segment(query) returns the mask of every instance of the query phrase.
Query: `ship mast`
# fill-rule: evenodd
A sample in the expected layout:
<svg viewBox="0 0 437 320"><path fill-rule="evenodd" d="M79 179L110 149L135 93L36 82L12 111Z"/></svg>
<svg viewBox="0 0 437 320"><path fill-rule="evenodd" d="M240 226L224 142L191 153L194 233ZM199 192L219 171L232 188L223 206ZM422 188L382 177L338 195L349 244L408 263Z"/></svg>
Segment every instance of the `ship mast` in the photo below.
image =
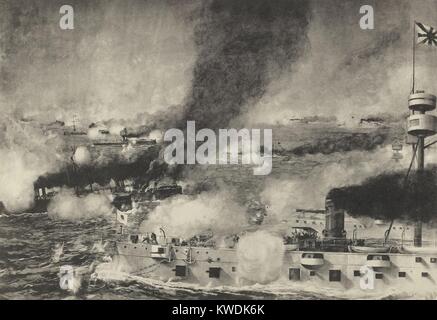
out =
<svg viewBox="0 0 437 320"><path fill-rule="evenodd" d="M420 184L424 174L425 162L424 155L425 157L425 138L435 135L436 133L437 116L427 114L425 113L436 109L436 96L418 91L410 95L409 100L409 108L411 113L408 119L408 134L415 139L417 163L417 173L418 181ZM422 247L422 216L418 216L414 229L414 247Z"/></svg>
<svg viewBox="0 0 437 320"><path fill-rule="evenodd" d="M424 172L425 164L424 155L425 149L424 143L425 145L425 137L424 135L420 135L419 137L418 135L417 150L417 173L419 181L419 183L421 183ZM422 247L422 224L421 217L418 217L418 219L415 224L414 227L414 246L417 247Z"/></svg>
<svg viewBox="0 0 437 320"><path fill-rule="evenodd" d="M422 183L425 166L425 150L428 146L425 146L425 138L436 134L437 122L437 116L427 114L425 113L436 109L436 96L431 94L427 94L423 91L416 91L416 78L415 74L416 58L416 45L417 35L416 28L417 22L414 20L413 31L413 49L412 70L413 74L412 89L409 101L410 116L408 119L408 137L407 142L414 141L413 156L417 158L417 173L418 183ZM414 226L414 247L422 247L422 213L419 213Z"/></svg>
<svg viewBox="0 0 437 320"><path fill-rule="evenodd" d="M76 132L76 115L73 115L73 132Z"/></svg>

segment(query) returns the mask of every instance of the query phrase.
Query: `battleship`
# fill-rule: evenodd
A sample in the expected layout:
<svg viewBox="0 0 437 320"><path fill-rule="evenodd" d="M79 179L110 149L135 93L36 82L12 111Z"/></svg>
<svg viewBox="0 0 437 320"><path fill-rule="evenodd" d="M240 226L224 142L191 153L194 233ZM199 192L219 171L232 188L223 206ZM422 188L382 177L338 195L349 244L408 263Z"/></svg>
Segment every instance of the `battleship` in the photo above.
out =
<svg viewBox="0 0 437 320"><path fill-rule="evenodd" d="M309 283L328 288L345 289L367 289L363 284L363 278L372 283L372 289L381 290L392 288L418 287L422 288L433 287L437 278L437 247L433 242L422 240L423 229L422 222L418 221L409 224L389 223L385 233L379 235L379 239L375 239L375 232L366 235L365 226L347 217L345 210L337 208L331 196L332 190L326 197L325 210L300 210L301 218L296 220L289 235L283 239L283 253L280 266L274 275L275 279L285 279L291 283ZM264 267L255 257L246 256L246 263L241 263L241 253L238 248L240 235L234 235L231 240L220 245L208 237L195 237L191 239L183 239L166 235L164 226L158 235L151 233L144 234L122 233L116 243L116 251L113 256L114 262L121 270L160 280L193 283L206 286L236 286L256 283L251 275ZM415 153L413 159L417 157L417 173L424 171L425 139L436 133L437 117L425 113L436 109L436 96L417 91L409 96L409 108L411 113L407 121L408 134L414 143ZM303 216L308 213L325 216L324 223L319 219L307 219ZM401 235L390 239L396 228ZM387 226L386 222L374 221L374 224Z"/></svg>
<svg viewBox="0 0 437 320"><path fill-rule="evenodd" d="M51 1L19 1L2 1L0 126L0 299L125 300L170 300L167 304L179 305L178 314L197 301L224 299L223 305L262 305L267 300L394 299L433 299L437 298L437 92L434 69L437 65L429 47L437 47L436 28L411 21L415 18L435 26L437 2L422 0L415 2L388 0L364 6L359 0L341 1L256 0L126 1L74 1L70 5ZM421 82L411 89L409 48L414 33ZM259 176L253 172L265 162L270 170ZM159 312L170 315L162 305Z"/></svg>
<svg viewBox="0 0 437 320"><path fill-rule="evenodd" d="M65 169L65 182L74 189L74 192L77 197L83 197L93 193L100 193L107 194L111 200L111 204L117 209L123 211L132 209L134 203L144 206L152 207L158 205L160 201L176 195L182 194L182 187L175 182L171 183L158 183L158 181L152 181L149 183L143 184L136 187L132 185L128 186L126 181L122 179L113 179L109 185L102 186L91 183L85 186L75 183L79 180L78 167L71 156L71 166ZM34 194L32 204L28 207L21 210L22 212L33 213L46 213L50 203L63 188L50 182L45 177L41 177L33 184ZM4 204L0 200L0 212L5 214L9 213Z"/></svg>
<svg viewBox="0 0 437 320"><path fill-rule="evenodd" d="M77 197L81 197L94 192L110 192L111 204L116 208L120 210L131 210L134 202L144 206L157 205L160 201L176 195L182 194L182 187L175 183L171 184L163 184L159 185L155 182L141 186L140 188L127 190L123 181L116 181L117 187L113 188L108 187L97 190L93 190L92 187L88 189L75 187ZM60 187L47 187L49 186L35 184L34 193L34 201L32 206L24 210L25 212L34 213L46 213L51 200L59 193ZM6 210L0 201L0 209L6 212Z"/></svg>

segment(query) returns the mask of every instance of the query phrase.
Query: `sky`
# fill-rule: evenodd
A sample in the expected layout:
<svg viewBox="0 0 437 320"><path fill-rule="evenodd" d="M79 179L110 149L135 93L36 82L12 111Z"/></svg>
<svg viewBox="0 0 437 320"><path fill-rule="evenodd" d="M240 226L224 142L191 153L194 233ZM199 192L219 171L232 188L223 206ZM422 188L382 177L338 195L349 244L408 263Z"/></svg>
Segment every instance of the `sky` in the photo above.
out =
<svg viewBox="0 0 437 320"><path fill-rule="evenodd" d="M355 0L269 1L270 5L279 7L265 19L250 7L250 3L263 5L263 0L230 2L226 0L160 0L145 1L133 0L45 1L1 0L0 8L0 111L19 117L34 117L46 121L56 120L71 121L74 114L87 122L115 118L130 118L140 121L153 113L164 113L173 106L182 106L181 110L187 110L187 117L206 119L198 114L214 112L214 117L232 113L218 122L204 122L213 126L269 124L285 123L288 118L314 115L335 116L342 121L355 117L385 113L397 115L405 112L408 95L411 89L411 51L414 20L437 26L437 1L377 0L363 2ZM233 70L223 64L229 56L218 54L244 36L251 35L258 26L272 33L273 41L260 51L238 53L237 66L249 59L249 68L235 72L246 72L243 77L234 77ZM418 88L437 93L434 69L437 65L437 50L421 46L417 52L417 68ZM68 2L75 10L75 30L59 29L60 7ZM360 30L360 7L364 4L374 6L375 30ZM205 71L209 77L218 78L219 86L212 80L210 88L200 88L202 94L212 98L197 101L196 91L204 78L199 77L199 70ZM289 25L281 12L281 6L289 8L290 3L296 7L295 16L291 7ZM295 45L290 45L281 36L282 28L290 28L290 39ZM219 61L219 72L206 63ZM235 39L231 30L222 30L229 24L235 28ZM251 87L253 77L262 78ZM241 82L248 83L248 87L240 90ZM218 18L227 23L217 23ZM289 56L287 50L294 50Z"/></svg>

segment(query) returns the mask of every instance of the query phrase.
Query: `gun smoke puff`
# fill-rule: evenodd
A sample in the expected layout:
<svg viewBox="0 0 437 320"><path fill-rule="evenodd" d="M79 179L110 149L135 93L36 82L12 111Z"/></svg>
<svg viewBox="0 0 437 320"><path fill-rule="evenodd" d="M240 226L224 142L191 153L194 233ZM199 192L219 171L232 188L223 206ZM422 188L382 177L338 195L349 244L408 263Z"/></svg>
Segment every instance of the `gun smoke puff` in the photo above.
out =
<svg viewBox="0 0 437 320"><path fill-rule="evenodd" d="M238 1L228 0L205 1L198 15L194 14L197 23L195 27L194 38L198 53L198 58L194 67L191 93L187 98L184 121L179 125L184 126L186 120L195 120L198 128L226 128L230 121L241 113L243 107L259 100L263 95L271 79L277 77L284 69L288 69L301 55L305 49L306 37L310 10L308 1L282 0L242 0Z"/></svg>
<svg viewBox="0 0 437 320"><path fill-rule="evenodd" d="M29 208L33 205L34 197L34 183L40 175L44 175L48 172L56 171L63 166L62 153L62 142L56 137L47 136L38 126L31 122L26 122L18 120L11 116L3 113L3 117L0 121L0 200L4 205L7 211L14 212L18 212Z"/></svg>
<svg viewBox="0 0 437 320"><path fill-rule="evenodd" d="M83 197L77 197L72 190L63 189L60 193L55 196L48 206L48 214L52 219L72 220L76 220L100 217L106 217L111 216L112 208L111 202L107 196L103 194L90 194Z"/></svg>
<svg viewBox="0 0 437 320"><path fill-rule="evenodd" d="M90 163L91 159L91 155L87 148L82 146L76 149L72 159L78 165L87 165Z"/></svg>
<svg viewBox="0 0 437 320"><path fill-rule="evenodd" d="M385 219L389 220L396 219L428 222L437 219L437 167L428 168L423 174L417 172L411 173L407 183L405 183L406 172L400 172L380 175L368 179L361 184L347 187L334 189L330 191L329 196L337 208L346 210L351 216L366 217L370 217L376 219Z"/></svg>
<svg viewBox="0 0 437 320"><path fill-rule="evenodd" d="M150 213L140 226L141 232L155 232L162 227L168 236L175 236L187 239L206 231L212 231L215 236L226 235L239 232L243 226L247 226L247 217L245 208L234 202L231 195L223 191L219 192L215 191L214 193L203 193L194 197L184 196L180 196L165 200L156 208Z"/></svg>
<svg viewBox="0 0 437 320"><path fill-rule="evenodd" d="M240 238L237 247L237 257L238 261L237 270L240 278L246 280L256 283L262 284L266 284L276 280L279 278L283 261L283 255L285 249L282 238L271 234L265 231L255 231L257 232L247 234Z"/></svg>

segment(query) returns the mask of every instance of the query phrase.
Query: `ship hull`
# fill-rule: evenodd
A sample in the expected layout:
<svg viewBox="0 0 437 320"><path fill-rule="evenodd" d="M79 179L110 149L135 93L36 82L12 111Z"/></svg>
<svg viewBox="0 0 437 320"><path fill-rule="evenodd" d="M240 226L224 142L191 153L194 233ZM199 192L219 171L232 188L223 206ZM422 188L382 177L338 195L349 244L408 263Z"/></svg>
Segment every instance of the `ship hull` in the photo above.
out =
<svg viewBox="0 0 437 320"><path fill-rule="evenodd" d="M294 283L308 283L325 288L345 290L353 289L364 290L362 282L363 275L360 271L364 266L373 271L373 290L420 288L424 290L437 288L435 281L437 277L437 255L423 254L383 254L384 259L368 260L375 254L363 253L347 253L325 252L317 253L323 257L317 259L316 263L309 265L305 264L308 259L303 257L305 252L285 250L282 265L275 279L289 281L290 285ZM129 242L119 242L114 260L119 266L120 270L142 276L163 281L173 281L193 283L205 286L235 286L255 284L253 280L258 275L242 274L236 249L194 248L175 246L171 246L171 255L165 258L151 257L152 245L148 244L133 244ZM253 270L263 270L264 266L254 266ZM191 249L191 255L187 254Z"/></svg>

